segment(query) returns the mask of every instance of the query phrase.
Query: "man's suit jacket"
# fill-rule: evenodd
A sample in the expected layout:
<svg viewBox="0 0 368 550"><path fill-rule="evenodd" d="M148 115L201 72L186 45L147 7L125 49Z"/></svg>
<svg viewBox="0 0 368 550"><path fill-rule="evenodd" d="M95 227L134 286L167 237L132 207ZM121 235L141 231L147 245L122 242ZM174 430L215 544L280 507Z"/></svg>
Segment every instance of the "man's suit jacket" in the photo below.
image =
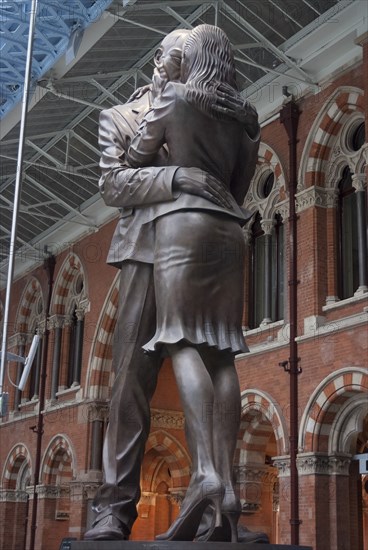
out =
<svg viewBox="0 0 368 550"><path fill-rule="evenodd" d="M177 167L166 167L167 153L163 148L149 168L137 169L130 168L125 155L129 145L149 107L149 92L137 100L102 111L100 115L99 128L99 143L101 150L100 168L102 173L99 184L101 194L106 204L121 209L121 214L114 233L108 255L107 262L119 268L124 260L132 260L153 263L154 237L152 223L147 223L150 217L152 204L174 200L172 189L172 180Z"/></svg>
<svg viewBox="0 0 368 550"><path fill-rule="evenodd" d="M185 209L197 209L225 213L235 218L243 224L250 215L239 208L234 197L231 208L223 208L199 196L182 193L175 195L172 189L172 181L178 166L165 166L168 157L167 150L163 147L151 161L148 168L132 168L127 159L127 153L129 146L149 108L150 93L147 93L138 100L103 111L100 116L99 141L102 153L100 163L102 174L100 181L100 190L106 204L121 208L121 215L113 237L107 260L111 264L119 267L125 259L153 263L154 245L154 230L153 223L156 218L170 212ZM244 176L244 193L236 199L241 203L254 171L259 140L250 140L244 131L244 137L248 142L248 161L247 172Z"/></svg>

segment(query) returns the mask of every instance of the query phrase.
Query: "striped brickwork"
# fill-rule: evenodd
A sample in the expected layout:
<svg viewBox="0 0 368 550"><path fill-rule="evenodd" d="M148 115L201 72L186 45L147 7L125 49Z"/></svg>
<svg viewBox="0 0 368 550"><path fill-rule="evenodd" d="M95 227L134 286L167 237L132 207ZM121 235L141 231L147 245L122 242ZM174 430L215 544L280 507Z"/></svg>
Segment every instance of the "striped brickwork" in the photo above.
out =
<svg viewBox="0 0 368 550"><path fill-rule="evenodd" d="M15 490L17 486L17 480L20 469L26 460L30 473L31 471L31 457L28 448L24 444L20 443L15 445L8 455L4 466L2 478L2 485L4 489Z"/></svg>
<svg viewBox="0 0 368 550"><path fill-rule="evenodd" d="M108 397L111 389L113 378L113 374L111 370L112 360L112 338L116 322L119 291L119 277L120 273L117 274L105 301L97 326L93 341L94 343L92 347L90 358L88 363L89 369L87 376L87 386L90 398L103 399Z"/></svg>
<svg viewBox="0 0 368 550"><path fill-rule="evenodd" d="M274 436L278 455L285 455L288 451L288 436L285 418L278 404L274 402L267 393L256 390L246 390L242 395L242 416L235 459L236 464L245 464L249 462L264 462L265 451L273 435Z"/></svg>
<svg viewBox="0 0 368 550"><path fill-rule="evenodd" d="M155 485L155 474L159 469L159 465L164 459L167 464L170 472L172 483L172 488L180 488L188 486L190 478L190 463L188 455L181 444L171 435L163 430L159 430L150 434L146 446L146 451L142 468L142 491L152 491Z"/></svg>
<svg viewBox="0 0 368 550"><path fill-rule="evenodd" d="M329 440L332 434L332 427L337 415L343 406L351 399L360 393L366 394L368 399L368 373L367 369L353 367L351 368L338 371L326 378L320 386L314 392L309 401L301 421L299 443L299 448L305 452L327 452L329 447Z"/></svg>
<svg viewBox="0 0 368 550"><path fill-rule="evenodd" d="M304 177L303 171L305 171L304 187L310 187L315 185L323 187L325 183L328 166L328 162L336 137L341 131L344 120L355 112L358 111L364 112L364 96L361 89L344 87L334 92L333 96L326 101L318 116L310 134L313 138L307 142L303 156L306 160L301 162L301 167L305 166L304 170L302 170L301 177Z"/></svg>
<svg viewBox="0 0 368 550"><path fill-rule="evenodd" d="M75 462L72 449L67 437L62 435L56 435L50 443L43 458L41 472L41 479L43 484L48 485L54 485L71 481L73 474L73 469Z"/></svg>

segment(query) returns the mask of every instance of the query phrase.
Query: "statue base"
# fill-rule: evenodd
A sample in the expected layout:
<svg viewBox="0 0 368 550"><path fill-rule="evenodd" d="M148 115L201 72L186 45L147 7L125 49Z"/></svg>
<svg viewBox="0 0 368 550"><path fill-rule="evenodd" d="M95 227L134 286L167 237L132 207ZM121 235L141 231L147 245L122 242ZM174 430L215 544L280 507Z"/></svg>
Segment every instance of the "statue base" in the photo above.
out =
<svg viewBox="0 0 368 550"><path fill-rule="evenodd" d="M207 550L234 550L235 547L238 550L312 550L312 547L288 545L267 544L253 543L237 543L225 542L194 542L190 541L186 542L182 541L154 541L150 542L138 541L73 541L71 544L71 550Z"/></svg>

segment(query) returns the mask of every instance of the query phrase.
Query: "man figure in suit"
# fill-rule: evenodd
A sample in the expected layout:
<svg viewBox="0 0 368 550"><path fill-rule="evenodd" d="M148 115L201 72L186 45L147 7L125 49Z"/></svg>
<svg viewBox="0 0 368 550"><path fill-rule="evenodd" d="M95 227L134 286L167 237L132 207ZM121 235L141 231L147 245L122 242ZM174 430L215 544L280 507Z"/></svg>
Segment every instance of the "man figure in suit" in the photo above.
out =
<svg viewBox="0 0 368 550"><path fill-rule="evenodd" d="M121 214L112 241L107 262L121 269L118 315L114 334L113 351L113 365L115 376L111 397L109 423L104 444L103 461L105 481L98 491L93 503L93 508L97 515L92 528L83 536L87 540L127 540L137 515L136 506L140 497L140 471L146 442L150 429L150 401L156 387L158 373L163 360L158 356L146 355L141 347L150 340L155 332L156 312L153 282L154 220L155 205L161 204L159 211L161 216L166 204L169 208L182 192L204 197L221 207L230 208L234 200L214 177L200 169L166 166L167 151L162 147L152 167L132 169L126 160L126 151L142 120L150 107L155 86L164 86L167 80L179 80L182 47L189 31L184 29L171 32L163 41L155 56L156 73L153 80L153 91L147 91L132 101L104 111L100 114L99 142L102 154L100 164L101 169L100 190L106 204L120 208ZM258 130L257 119L251 113L248 124ZM198 186L199 177L204 184Z"/></svg>

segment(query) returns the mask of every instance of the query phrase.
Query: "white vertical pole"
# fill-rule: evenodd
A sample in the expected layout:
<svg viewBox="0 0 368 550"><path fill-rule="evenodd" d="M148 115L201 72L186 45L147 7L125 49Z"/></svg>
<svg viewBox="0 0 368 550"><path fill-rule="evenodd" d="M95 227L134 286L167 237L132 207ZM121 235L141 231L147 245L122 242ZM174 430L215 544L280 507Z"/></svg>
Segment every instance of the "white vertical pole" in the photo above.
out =
<svg viewBox="0 0 368 550"><path fill-rule="evenodd" d="M0 374L0 395L2 394L4 382L8 332L9 315L11 296L11 290L13 279L18 216L21 194L23 174L23 156L26 124L30 84L33 44L38 0L32 0L29 29L23 93L22 104L22 111L21 115L16 177L14 196L14 204L10 242L9 259L5 305L4 312Z"/></svg>

